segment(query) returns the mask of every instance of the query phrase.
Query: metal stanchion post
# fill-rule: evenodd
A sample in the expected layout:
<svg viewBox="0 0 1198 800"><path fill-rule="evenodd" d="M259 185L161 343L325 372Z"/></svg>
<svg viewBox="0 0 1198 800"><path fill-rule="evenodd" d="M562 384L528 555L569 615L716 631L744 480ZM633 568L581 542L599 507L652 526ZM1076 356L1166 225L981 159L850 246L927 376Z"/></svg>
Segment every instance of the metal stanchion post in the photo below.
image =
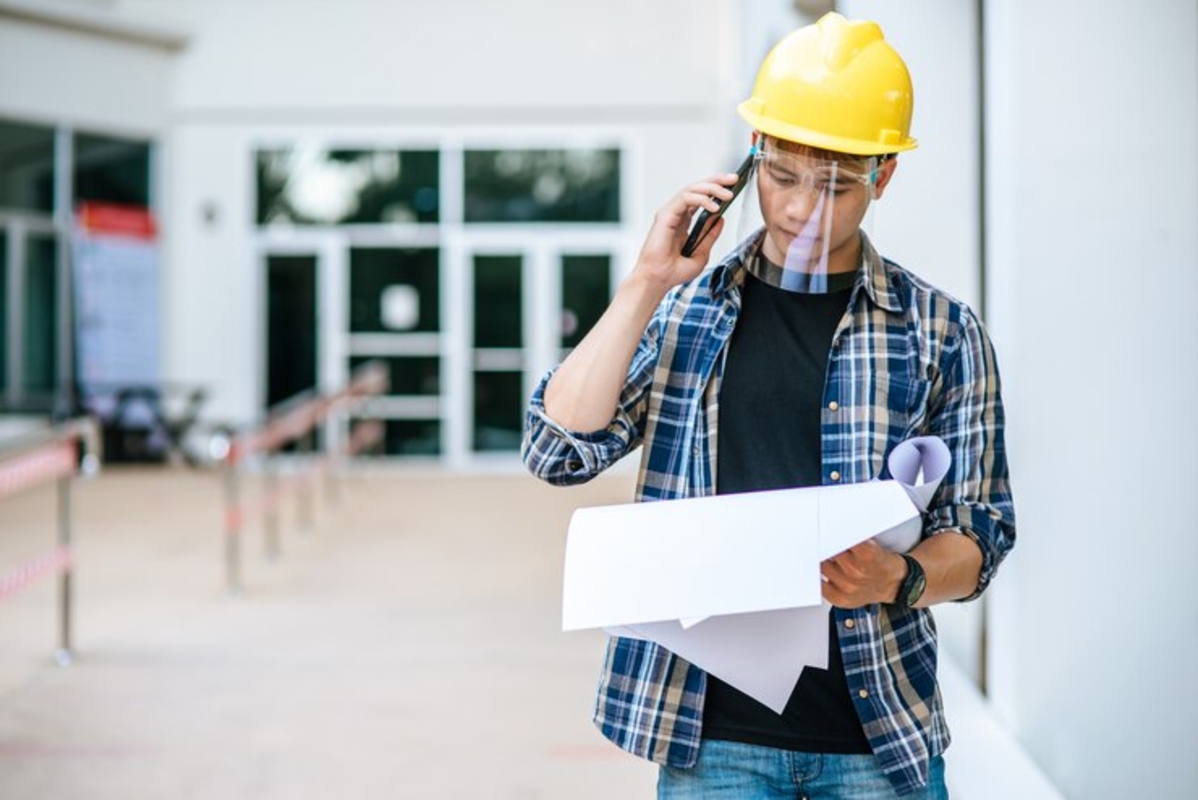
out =
<svg viewBox="0 0 1198 800"><path fill-rule="evenodd" d="M338 412L326 421L326 433L322 457L325 467L323 471L324 494L328 504L335 507L340 505L341 497L340 491L339 474L341 467L341 453L334 448L334 443L343 443L347 435L345 428L343 412ZM335 433L330 436L329 432L335 429Z"/></svg>
<svg viewBox="0 0 1198 800"><path fill-rule="evenodd" d="M341 489L346 490L350 483L355 466L355 461L358 455L353 448L355 430L354 425L355 416L351 413L347 413L345 419L346 438L341 452L339 456L341 460L339 475ZM357 409L358 403L353 408Z"/></svg>
<svg viewBox="0 0 1198 800"><path fill-rule="evenodd" d="M263 479L265 546L265 552L268 559L277 560L281 554L279 527L278 468L276 454L272 452L264 452Z"/></svg>
<svg viewBox="0 0 1198 800"><path fill-rule="evenodd" d="M297 441L296 448L299 462L297 475L299 476L297 496L297 514L300 527L304 530L311 530L313 523L313 510L312 497L314 490L313 482L309 470L312 464L312 457L317 420L315 414L310 425Z"/></svg>
<svg viewBox="0 0 1198 800"><path fill-rule="evenodd" d="M242 522L243 518L240 506L236 442L232 442L224 463L223 481L226 507L225 532L225 550L226 584L228 591L235 594L241 590L240 569L240 543Z"/></svg>
<svg viewBox="0 0 1198 800"><path fill-rule="evenodd" d="M60 666L69 666L73 661L71 636L72 606L72 582L73 562L71 551L71 475L58 478L58 544L65 557L65 562L60 572L59 589L59 603L60 607L59 622L59 647L54 656L55 662Z"/></svg>

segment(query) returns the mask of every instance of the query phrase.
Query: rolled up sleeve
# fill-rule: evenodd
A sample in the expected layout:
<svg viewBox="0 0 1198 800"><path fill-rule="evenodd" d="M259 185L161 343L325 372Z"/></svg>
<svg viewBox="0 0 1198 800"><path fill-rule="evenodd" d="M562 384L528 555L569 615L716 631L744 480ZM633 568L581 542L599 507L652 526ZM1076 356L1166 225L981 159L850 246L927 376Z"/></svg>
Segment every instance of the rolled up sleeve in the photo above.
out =
<svg viewBox="0 0 1198 800"><path fill-rule="evenodd" d="M522 457L526 466L533 475L553 485L574 485L589 481L638 447L643 437L648 392L656 366L658 350L657 343L658 318L656 317L639 344L611 422L604 429L592 432L581 432L568 429L550 417L544 407L544 392L556 369L552 370L543 377L534 391L527 408L522 446Z"/></svg>
<svg viewBox="0 0 1198 800"><path fill-rule="evenodd" d="M950 449L952 461L949 471L933 499L925 528L929 534L958 529L975 542L982 553L982 565L977 589L966 600L972 600L984 592L1015 543L1015 514L1009 479L1004 437L1004 413L1001 399L999 374L992 346L980 321L968 311L963 315L958 338L951 349L946 348L942 388L930 414L929 433L939 436Z"/></svg>

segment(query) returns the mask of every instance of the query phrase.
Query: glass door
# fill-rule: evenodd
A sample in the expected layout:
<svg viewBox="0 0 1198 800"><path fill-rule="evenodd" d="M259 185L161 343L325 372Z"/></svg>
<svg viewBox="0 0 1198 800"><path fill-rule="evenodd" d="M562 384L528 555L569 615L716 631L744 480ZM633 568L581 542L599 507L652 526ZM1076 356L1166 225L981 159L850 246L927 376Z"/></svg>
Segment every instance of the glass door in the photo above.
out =
<svg viewBox="0 0 1198 800"><path fill-rule="evenodd" d="M355 245L348 247L348 370L369 360L380 359L389 365L390 389L388 396L375 403L378 415L385 420L384 454L398 456L439 456L443 454L442 388L443 352L442 286L439 247L390 244Z"/></svg>
<svg viewBox="0 0 1198 800"><path fill-rule="evenodd" d="M504 236L476 236L465 259L470 331L466 338L466 386L471 398L463 407L468 415L467 461L487 460L494 454L514 455L519 452L528 397L545 371L565 357L598 320L610 301L614 281L613 266L617 260L610 243L590 236Z"/></svg>
<svg viewBox="0 0 1198 800"><path fill-rule="evenodd" d="M57 400L65 402L66 379L63 348L71 343L66 341L68 316L63 315L67 305L69 286L64 276L67 265L63 237L51 224L33 220L0 220L0 396L9 410L45 412L51 410Z"/></svg>
<svg viewBox="0 0 1198 800"><path fill-rule="evenodd" d="M470 449L472 453L519 452L521 439L528 359L526 353L526 322L527 316L525 263L526 257L524 253L478 252L473 255L470 278L472 286L471 378L472 401Z"/></svg>
<svg viewBox="0 0 1198 800"><path fill-rule="evenodd" d="M318 361L317 292L319 259L317 253L268 253L265 258L266 283L265 380L264 406L270 408L299 393L318 386Z"/></svg>
<svg viewBox="0 0 1198 800"><path fill-rule="evenodd" d="M271 398L312 378L328 389L342 386L353 368L375 358L388 364L391 386L388 396L373 399L362 413L385 421L384 455L433 460L451 467L517 466L526 402L538 378L583 338L609 302L623 240L627 183L622 181L623 149L614 136L602 142L557 136L467 144L452 136L420 143L374 142L365 133L342 146L329 142L272 142L256 148L258 242L266 256L265 382L262 397ZM299 362L275 367L275 359L298 358Z"/></svg>

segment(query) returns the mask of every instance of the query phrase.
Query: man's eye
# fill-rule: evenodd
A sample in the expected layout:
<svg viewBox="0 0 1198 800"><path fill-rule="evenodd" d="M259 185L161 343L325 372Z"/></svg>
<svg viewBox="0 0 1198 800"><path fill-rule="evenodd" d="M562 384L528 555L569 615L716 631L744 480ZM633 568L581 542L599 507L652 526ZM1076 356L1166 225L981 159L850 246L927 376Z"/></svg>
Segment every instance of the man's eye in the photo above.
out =
<svg viewBox="0 0 1198 800"><path fill-rule="evenodd" d="M796 179L793 175L771 171L770 176L774 182L781 186L790 186L794 184Z"/></svg>

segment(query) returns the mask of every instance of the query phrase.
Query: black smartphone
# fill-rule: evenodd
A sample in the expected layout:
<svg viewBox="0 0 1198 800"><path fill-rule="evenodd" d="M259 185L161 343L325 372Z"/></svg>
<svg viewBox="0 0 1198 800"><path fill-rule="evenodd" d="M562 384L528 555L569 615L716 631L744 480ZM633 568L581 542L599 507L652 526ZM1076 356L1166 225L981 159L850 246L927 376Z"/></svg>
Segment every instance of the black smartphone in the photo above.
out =
<svg viewBox="0 0 1198 800"><path fill-rule="evenodd" d="M731 203L745 187L753 167L757 151L754 146L737 170L738 179L732 187L732 197L728 202L722 203L718 200L719 207L714 213L703 208L697 216L690 230L688 237L681 250L681 254L686 257L691 256L694 250L710 230L715 221L720 218Z"/></svg>

